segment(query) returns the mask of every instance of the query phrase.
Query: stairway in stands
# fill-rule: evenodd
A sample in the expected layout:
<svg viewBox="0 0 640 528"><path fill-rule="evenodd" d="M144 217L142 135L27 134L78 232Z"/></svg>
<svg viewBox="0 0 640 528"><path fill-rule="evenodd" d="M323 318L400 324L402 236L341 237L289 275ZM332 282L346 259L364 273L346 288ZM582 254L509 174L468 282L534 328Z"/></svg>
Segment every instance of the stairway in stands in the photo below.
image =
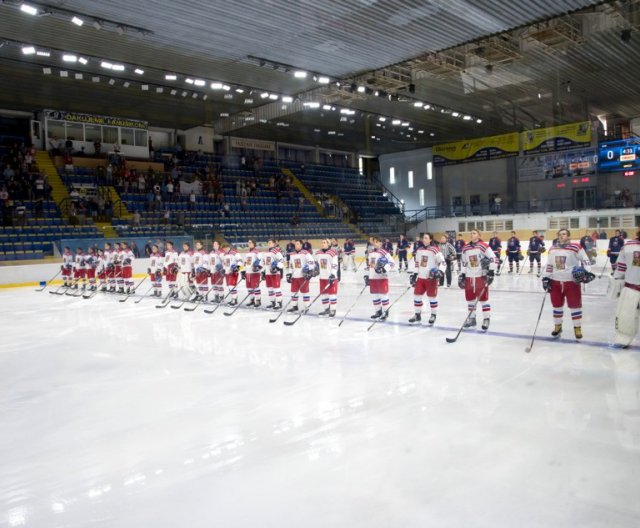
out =
<svg viewBox="0 0 640 528"><path fill-rule="evenodd" d="M36 151L36 161L40 170L46 172L49 183L52 188L52 198L59 207L61 203L64 199L69 198L69 194L66 186L60 177L56 168L47 151Z"/></svg>
<svg viewBox="0 0 640 528"><path fill-rule="evenodd" d="M125 202L121 200L120 196L116 189L112 186L103 186L102 188L106 190L110 199L114 205L114 217L118 218L121 220L125 220L129 221L132 217L132 213L127 209ZM105 238L117 238L118 235L116 230L111 223L100 222L95 225L103 231Z"/></svg>

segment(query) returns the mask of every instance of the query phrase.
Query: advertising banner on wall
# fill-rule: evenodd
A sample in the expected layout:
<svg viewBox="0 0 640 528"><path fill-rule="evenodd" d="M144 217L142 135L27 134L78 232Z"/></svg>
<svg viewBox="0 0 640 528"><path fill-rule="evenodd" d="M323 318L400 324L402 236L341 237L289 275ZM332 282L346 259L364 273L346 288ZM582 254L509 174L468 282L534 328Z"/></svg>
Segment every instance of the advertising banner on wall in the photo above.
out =
<svg viewBox="0 0 640 528"><path fill-rule="evenodd" d="M566 150L590 146L591 142L591 125L589 121L581 122L525 131L521 133L522 138L523 154L529 154Z"/></svg>
<svg viewBox="0 0 640 528"><path fill-rule="evenodd" d="M254 150L275 151L275 142L271 141L251 139L232 137L230 139L231 144L231 148L237 148Z"/></svg>
<svg viewBox="0 0 640 528"><path fill-rule="evenodd" d="M455 164L489 160L517 156L519 152L519 133L512 133L489 137L473 139L438 145L433 147L433 160L434 166L443 166Z"/></svg>
<svg viewBox="0 0 640 528"><path fill-rule="evenodd" d="M528 181L545 180L561 178L588 177L595 176L597 167L598 157L595 149L589 148L569 151L526 155L518 157L518 177L520 181Z"/></svg>
<svg viewBox="0 0 640 528"><path fill-rule="evenodd" d="M131 128L146 130L148 127L148 122L144 121L118 117L97 115L91 114L53 110L44 110L46 119L52 120L108 126Z"/></svg>

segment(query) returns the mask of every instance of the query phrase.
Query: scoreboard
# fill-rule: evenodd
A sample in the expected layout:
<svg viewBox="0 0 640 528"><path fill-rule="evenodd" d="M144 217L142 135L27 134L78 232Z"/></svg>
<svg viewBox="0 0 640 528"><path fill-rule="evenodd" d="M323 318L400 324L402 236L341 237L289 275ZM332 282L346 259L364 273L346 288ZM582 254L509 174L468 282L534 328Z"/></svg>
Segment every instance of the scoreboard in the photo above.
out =
<svg viewBox="0 0 640 528"><path fill-rule="evenodd" d="M599 171L603 172L632 171L640 169L640 138L631 138L600 143L599 146L598 163Z"/></svg>

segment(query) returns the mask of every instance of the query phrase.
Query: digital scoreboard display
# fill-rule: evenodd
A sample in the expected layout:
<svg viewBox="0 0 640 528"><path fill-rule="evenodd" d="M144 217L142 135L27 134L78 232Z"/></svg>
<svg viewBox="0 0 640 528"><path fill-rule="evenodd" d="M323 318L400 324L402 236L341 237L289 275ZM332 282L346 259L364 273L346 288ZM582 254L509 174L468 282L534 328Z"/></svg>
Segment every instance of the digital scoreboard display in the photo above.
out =
<svg viewBox="0 0 640 528"><path fill-rule="evenodd" d="M640 169L640 138L632 138L628 139L618 140L600 143L599 148L598 161L599 171L604 172L632 171Z"/></svg>

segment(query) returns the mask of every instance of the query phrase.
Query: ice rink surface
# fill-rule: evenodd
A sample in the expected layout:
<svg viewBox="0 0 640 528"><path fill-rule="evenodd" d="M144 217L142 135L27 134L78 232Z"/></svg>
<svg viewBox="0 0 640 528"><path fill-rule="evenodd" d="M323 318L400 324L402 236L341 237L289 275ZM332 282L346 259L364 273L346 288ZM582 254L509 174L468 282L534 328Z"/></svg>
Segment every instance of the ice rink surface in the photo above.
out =
<svg viewBox="0 0 640 528"><path fill-rule="evenodd" d="M243 308L226 318L222 308L212 315L154 308L156 300L118 302L116 297L101 294L90 300L39 293L27 288L1 291L0 398L0 526L55 527L306 527L392 528L399 527L576 527L637 528L640 524L640 352L636 342L629 350L612 349L614 303L605 297L606 276L587 285L584 300L583 343L574 341L569 313L565 309L565 333L560 341L551 340L551 305L547 301L533 352L525 353L543 298L539 279L529 275L497 277L491 292L492 320L489 332L465 331L456 343L448 344L467 314L462 290L441 288L439 317L434 328L408 326L413 309L407 273L392 276L391 302L406 292L392 310L390 320L366 331L373 308L366 292L340 328L337 323L362 288L362 273L347 272L340 290L337 319L329 320L306 315L293 327L268 323L271 313Z"/></svg>

